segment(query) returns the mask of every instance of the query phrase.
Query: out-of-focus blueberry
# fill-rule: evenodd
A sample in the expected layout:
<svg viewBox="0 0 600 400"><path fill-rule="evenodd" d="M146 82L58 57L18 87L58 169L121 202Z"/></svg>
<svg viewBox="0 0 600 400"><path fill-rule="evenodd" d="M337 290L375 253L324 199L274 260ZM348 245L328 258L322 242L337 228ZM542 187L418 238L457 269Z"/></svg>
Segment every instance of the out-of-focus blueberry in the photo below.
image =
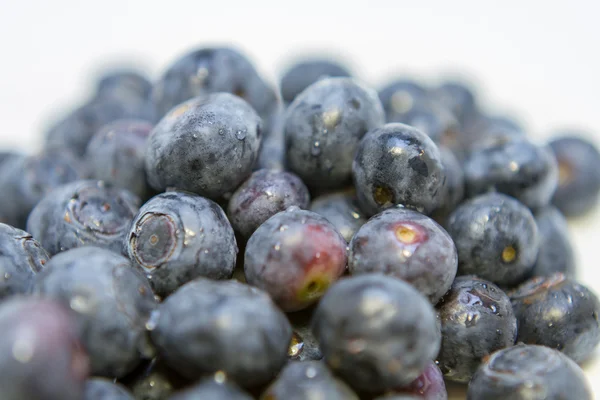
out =
<svg viewBox="0 0 600 400"><path fill-rule="evenodd" d="M134 95L140 99L149 99L152 89L152 84L146 76L139 71L132 69L111 69L113 70L104 71L102 75L98 78L96 86L96 96L100 97L108 95L120 98L126 98Z"/></svg>
<svg viewBox="0 0 600 400"><path fill-rule="evenodd" d="M552 206L547 206L535 213L535 217L538 228L539 236L539 250L536 262L531 272L531 276L548 276L557 272L561 272L568 276L574 276L576 271L576 261L574 251L571 244L569 228L565 219L558 209Z"/></svg>
<svg viewBox="0 0 600 400"><path fill-rule="evenodd" d="M225 374L221 372L217 372L213 378L205 378L193 386L183 391L179 392L168 398L168 400L251 400L254 398L232 383L225 380Z"/></svg>
<svg viewBox="0 0 600 400"><path fill-rule="evenodd" d="M129 393L125 387L106 378L90 378L85 385L85 392L82 400L134 400L134 397Z"/></svg>
<svg viewBox="0 0 600 400"><path fill-rule="evenodd" d="M448 395L443 376L439 368L434 362L430 362L423 373L409 385L404 388L394 390L390 393L376 398L373 400L448 400Z"/></svg>
<svg viewBox="0 0 600 400"><path fill-rule="evenodd" d="M293 65L281 76L280 87L282 98L285 103L290 103L304 90L312 84L321 79L332 77L350 77L351 75L348 68L333 60L323 59L313 59L302 61Z"/></svg>
<svg viewBox="0 0 600 400"><path fill-rule="evenodd" d="M442 193L439 205L431 214L434 219L444 226L448 217L464 199L465 191L465 185L464 174L462 166L452 151L445 147L441 146L439 147L442 164L444 168L446 177L445 185L442 189Z"/></svg>
<svg viewBox="0 0 600 400"><path fill-rule="evenodd" d="M454 114L461 124L465 124L470 119L477 114L477 104L473 88L464 82L454 81L446 81L432 91L430 97L441 104L448 109Z"/></svg>
<svg viewBox="0 0 600 400"><path fill-rule="evenodd" d="M398 78L389 83L379 91L379 97L385 111L386 117L386 122L402 122L405 115L411 111L417 105L427 101L428 95L427 89L419 82L410 79Z"/></svg>
<svg viewBox="0 0 600 400"><path fill-rule="evenodd" d="M238 250L233 230L222 209L212 201L191 193L170 191L156 196L149 200L138 212L125 239L125 249L133 264L147 275L156 293L161 296L166 296L188 281L200 276L216 279L228 279L232 276Z"/></svg>
<svg viewBox="0 0 600 400"><path fill-rule="evenodd" d="M458 123L452 114L447 110L437 103L430 101L424 101L414 105L411 109L404 114L392 120L388 119L388 122L399 122L413 127L426 134L437 144L443 144L449 146L453 151L456 144L456 136L460 135Z"/></svg>
<svg viewBox="0 0 600 400"><path fill-rule="evenodd" d="M123 241L133 218L138 210L139 199L131 193L123 189L118 189L105 184L101 181L85 180L74 182L60 186L47 194L32 211L27 222L27 229L42 245L51 255L73 248L89 245L107 248L119 253L123 252Z"/></svg>
<svg viewBox="0 0 600 400"><path fill-rule="evenodd" d="M324 217L331 222L344 238L349 243L358 229L368 220L359 208L357 202L355 193L352 189L351 191L343 191L317 197L312 202L310 206L310 210Z"/></svg>
<svg viewBox="0 0 600 400"><path fill-rule="evenodd" d="M311 329L311 320L313 313L313 309L311 308L296 312L287 314L289 320L292 325L293 331L292 338L288 350L288 359L295 361L302 361L321 360L323 355L320 349L319 344Z"/></svg>
<svg viewBox="0 0 600 400"><path fill-rule="evenodd" d="M177 374L172 370L166 366L164 362L157 358L153 358L150 362L144 363L121 381L125 385L129 388L135 398L145 400L164 400L169 398L178 389L189 385L188 381Z"/></svg>
<svg viewBox="0 0 600 400"><path fill-rule="evenodd" d="M46 267L37 275L35 293L57 301L73 310L78 329L79 336L90 357L92 375L111 377L123 377L137 366L143 356L149 356L152 351L146 336L146 325L156 304L153 292L146 279L132 267L128 259L120 255L105 249L94 247L79 247L56 255L48 262Z"/></svg>

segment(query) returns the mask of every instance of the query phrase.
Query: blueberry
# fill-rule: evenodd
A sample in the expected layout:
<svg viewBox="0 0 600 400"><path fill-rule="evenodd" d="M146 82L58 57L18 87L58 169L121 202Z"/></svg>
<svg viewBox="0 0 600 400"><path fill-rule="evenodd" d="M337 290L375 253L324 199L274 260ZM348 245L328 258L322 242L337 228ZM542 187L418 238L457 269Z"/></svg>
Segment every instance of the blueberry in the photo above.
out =
<svg viewBox="0 0 600 400"><path fill-rule="evenodd" d="M450 213L455 210L458 205L464 200L465 188L464 174L462 166L452 151L445 147L441 146L439 147L442 164L445 170L446 180L440 197L439 206L431 213L434 219L444 225Z"/></svg>
<svg viewBox="0 0 600 400"><path fill-rule="evenodd" d="M159 316L152 329L152 338L167 364L185 377L194 379L211 372L222 371L235 382L245 387L262 385L272 379L286 361L288 348L292 333L290 324L285 316L264 292L235 281L214 281L203 278L199 278L184 285L166 299L159 307Z"/></svg>
<svg viewBox="0 0 600 400"><path fill-rule="evenodd" d="M253 173L233 194L228 204L228 215L235 231L244 237L248 237L265 221L277 213L285 210L292 205L305 209L309 206L310 198L308 190L300 178L293 174L288 172L262 169Z"/></svg>
<svg viewBox="0 0 600 400"><path fill-rule="evenodd" d="M258 154L261 128L261 119L248 103L233 95L224 92L193 99L181 104L169 112L154 128L148 141L146 156L146 169L150 185L159 191L169 187L190 191L214 199L235 188L244 181L251 172Z"/></svg>
<svg viewBox="0 0 600 400"><path fill-rule="evenodd" d="M519 345L496 352L490 356L480 367L469 384L467 400L556 400L565 399L592 400L593 396L582 370L572 361L558 351L543 346L527 345Z"/></svg>
<svg viewBox="0 0 600 400"><path fill-rule="evenodd" d="M315 213L294 208L272 216L254 232L248 241L245 252L244 271L247 282L269 293L275 302L285 311L295 311L305 308L319 299L334 281L343 274L346 266L346 241L329 221Z"/></svg>
<svg viewBox="0 0 600 400"><path fill-rule="evenodd" d="M600 303L596 295L584 286L567 278L561 272L547 277L537 277L527 281L510 293L512 303L519 325L518 341L529 344L538 344L557 349L577 362L583 361L590 356L600 341L600 323L597 316L600 311Z"/></svg>
<svg viewBox="0 0 600 400"><path fill-rule="evenodd" d="M92 374L109 377L123 377L139 364L141 357L150 353L146 337L145 326L155 306L155 299L147 280L130 266L129 259L105 249L94 247L81 247L55 255L37 276L35 293L57 301L74 311L80 338L90 357Z"/></svg>
<svg viewBox="0 0 600 400"><path fill-rule="evenodd" d="M428 300L410 285L400 280L380 274L370 274L342 279L329 290L317 307L312 324L313 330L320 343L326 362L334 372L355 388L366 391L374 392L387 390L409 384L421 374L428 364L438 353L440 338L440 333L435 312Z"/></svg>
<svg viewBox="0 0 600 400"><path fill-rule="evenodd" d="M490 191L495 191L509 195L516 198L530 208L536 208L548 205L557 186L558 178L558 171L556 161L549 148L536 145L524 137L495 136L485 140L471 152L464 165L464 169L467 193L470 197Z"/></svg>
<svg viewBox="0 0 600 400"><path fill-rule="evenodd" d="M74 182L60 186L47 194L32 211L27 222L27 229L42 245L51 255L73 248L89 245L108 248L116 252L123 252L123 240L134 216L138 209L139 199L128 191L111 187L100 181L84 180Z"/></svg>
<svg viewBox="0 0 600 400"><path fill-rule="evenodd" d="M403 388L394 390L388 394L376 398L373 400L448 400L448 395L442 373L439 368L434 362L430 362L422 374L407 386Z"/></svg>
<svg viewBox="0 0 600 400"><path fill-rule="evenodd" d="M437 103L430 101L424 101L414 105L410 110L392 120L388 118L388 122L399 122L413 127L426 134L436 143L444 144L450 146L455 146L456 135L458 135L459 128L458 123L453 115L446 109Z"/></svg>
<svg viewBox="0 0 600 400"><path fill-rule="evenodd" d="M151 124L142 120L119 120L105 126L94 135L87 147L86 156L92 178L104 181L120 188L127 189L141 198L145 198L151 193L146 181L145 164L144 160L147 140L152 128Z"/></svg>
<svg viewBox="0 0 600 400"><path fill-rule="evenodd" d="M111 69L103 72L97 81L96 88L96 96L100 97L107 96L114 96L122 98L133 96L143 99L149 99L152 89L152 83L141 72L131 69Z"/></svg>
<svg viewBox="0 0 600 400"><path fill-rule="evenodd" d="M0 192L0 220L10 225L21 228L25 227L28 215L41 199L51 190L63 184L86 178L87 174L85 166L67 151L45 151L36 155L29 156L15 157L5 163L0 170L0 184L4 190Z"/></svg>
<svg viewBox="0 0 600 400"><path fill-rule="evenodd" d="M513 312L509 297L499 288L491 282L472 276L463 276L456 279L450 290L438 305L438 311L442 326L442 338L441 347L437 360L442 371L447 379L458 382L468 382L477 369L481 362L482 358L500 349L514 345L517 334L517 320Z"/></svg>
<svg viewBox="0 0 600 400"><path fill-rule="evenodd" d="M286 161L285 160L285 141L283 131L284 117L279 115L274 122L270 134L262 139L258 157L254 169L257 170L262 169L285 170Z"/></svg>
<svg viewBox="0 0 600 400"><path fill-rule="evenodd" d="M310 323L313 313L313 309L307 309L297 312L288 314L288 317L293 329L292 338L288 350L288 359L295 361L302 361L321 360L323 355L320 349L319 344L311 329Z"/></svg>
<svg viewBox="0 0 600 400"><path fill-rule="evenodd" d="M600 153L594 145L578 133L574 133L570 135L560 136L552 140L549 144L558 162L559 176L558 187L552 199L552 203L568 217L573 217L582 215L594 208L598 202L600 195Z"/></svg>
<svg viewBox="0 0 600 400"><path fill-rule="evenodd" d="M384 122L384 113L380 102L375 91L350 78L327 78L311 85L299 95L287 109L285 124L286 158L289 169L298 174L309 187L318 190L342 188L350 182L353 158L360 140L368 130L381 126Z"/></svg>
<svg viewBox="0 0 600 400"><path fill-rule="evenodd" d="M253 398L248 394L243 391L233 383L225 381L223 372L215 374L215 378L205 378L195 385L170 397L169 400L200 400L204 399L209 400L252 400Z"/></svg>
<svg viewBox="0 0 600 400"><path fill-rule="evenodd" d="M360 398L346 384L338 379L329 371L324 363L319 361L301 361L303 362L290 363L283 369L277 378L261 396L261 400L296 400L315 399L340 400L357 400Z"/></svg>
<svg viewBox="0 0 600 400"><path fill-rule="evenodd" d="M446 81L432 91L430 96L452 112L461 124L465 124L466 123L477 114L477 104L473 88L464 82L454 81Z"/></svg>
<svg viewBox="0 0 600 400"><path fill-rule="evenodd" d="M153 197L141 208L135 217L125 241L125 248L134 265L147 275L153 288L158 295L165 296L172 292L185 283L197 277L202 276L214 279L228 279L232 276L238 250L233 230L222 209L212 201L191 193L170 191Z"/></svg>
<svg viewBox="0 0 600 400"><path fill-rule="evenodd" d="M45 265L49 259L47 252L41 246L29 233L5 224L0 223L0 301L10 296L17 294L29 294L33 287L35 276Z"/></svg>
<svg viewBox="0 0 600 400"><path fill-rule="evenodd" d="M134 400L134 397L129 393L125 387L110 380L105 378L92 378L87 381L85 387L85 392L82 400Z"/></svg>
<svg viewBox="0 0 600 400"><path fill-rule="evenodd" d="M439 150L427 135L407 125L396 123L392 123L368 132L360 143L352 167L359 205L369 216L398 203L425 213L431 212L440 202L446 177Z"/></svg>
<svg viewBox="0 0 600 400"><path fill-rule="evenodd" d="M322 79L330 77L350 77L351 74L347 68L336 61L325 59L311 59L302 61L291 66L283 75L280 82L280 87L282 98L285 103L290 103L303 91L312 84Z"/></svg>
<svg viewBox="0 0 600 400"><path fill-rule="evenodd" d="M163 400L168 398L179 388L189 385L188 381L182 378L177 374L166 366L162 360L155 358L149 362L142 364L139 368L122 380L122 383L128 387L136 399L143 400Z"/></svg>
<svg viewBox="0 0 600 400"><path fill-rule="evenodd" d="M397 78L388 84L379 91L379 97L385 111L387 122L402 122L404 117L419 104L427 101L428 95L427 89L419 82L413 80L402 78Z"/></svg>
<svg viewBox="0 0 600 400"><path fill-rule="evenodd" d="M381 273L401 279L411 284L434 304L448 291L456 275L457 269L457 253L453 241L446 231L432 219L415 211L404 209L389 209L373 217L361 227L351 240L348 262L350 273L354 275L369 273Z"/></svg>
<svg viewBox="0 0 600 400"><path fill-rule="evenodd" d="M320 196L314 199L310 206L310 210L324 217L331 222L348 243L356 232L367 220L366 216L360 210L357 203L355 192L347 190Z"/></svg>
<svg viewBox="0 0 600 400"><path fill-rule="evenodd" d="M450 215L447 226L448 231L455 243L458 253L458 275L468 275L473 274L500 285L507 285L518 284L530 273L536 260L539 248L538 229L534 218L529 209L516 200L503 194L491 193L476 197L463 203Z"/></svg>
<svg viewBox="0 0 600 400"><path fill-rule="evenodd" d="M539 236L539 250L536 262L531 273L532 276L548 276L560 271L569 277L575 275L576 263L574 251L570 241L570 234L567 222L562 214L554 206L546 206L535 213L535 217L538 228Z"/></svg>
<svg viewBox="0 0 600 400"><path fill-rule="evenodd" d="M0 150L0 167L6 162L14 158L22 157L22 154L18 152L14 151Z"/></svg>
<svg viewBox="0 0 600 400"><path fill-rule="evenodd" d="M2 336L0 343L0 386L2 390L2 400L45 399L80 400L83 394L84 384L88 374L88 359L77 338L74 322L68 312L59 305L50 301L32 298L15 297L0 304L0 329Z"/></svg>

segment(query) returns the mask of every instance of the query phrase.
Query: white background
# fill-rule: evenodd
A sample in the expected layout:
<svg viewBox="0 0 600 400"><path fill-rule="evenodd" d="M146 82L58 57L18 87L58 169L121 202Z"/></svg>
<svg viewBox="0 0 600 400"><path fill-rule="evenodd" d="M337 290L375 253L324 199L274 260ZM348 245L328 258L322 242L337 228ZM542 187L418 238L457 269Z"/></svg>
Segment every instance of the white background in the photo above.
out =
<svg viewBox="0 0 600 400"><path fill-rule="evenodd" d="M578 127L587 130L600 146L600 2L596 1L400 1L370 1L368 6L350 6L367 2L310 0L287 2L249 0L243 1L196 0L180 1L105 0L101 2L74 0L0 0L0 145L35 152L44 126L88 94L91 79L102 65L126 63L142 66L155 77L176 55L201 44L234 44L251 56L262 73L274 82L281 70L294 56L317 52L345 57L360 77L378 87L393 74L409 73L434 82L440 74L458 74L469 77L480 86L484 105L491 110L512 113L524 123L533 135L544 139L553 128ZM581 279L600 293L596 272L600 216L598 212L571 224L581 268ZM596 392L600 394L600 364L592 363L585 368Z"/></svg>

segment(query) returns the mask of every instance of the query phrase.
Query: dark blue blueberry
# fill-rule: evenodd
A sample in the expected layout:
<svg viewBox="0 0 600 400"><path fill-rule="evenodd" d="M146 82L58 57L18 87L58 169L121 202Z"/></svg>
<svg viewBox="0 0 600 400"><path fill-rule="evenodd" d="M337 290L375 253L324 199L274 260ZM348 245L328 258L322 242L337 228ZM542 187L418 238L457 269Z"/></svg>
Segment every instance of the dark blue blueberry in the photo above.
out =
<svg viewBox="0 0 600 400"><path fill-rule="evenodd" d="M399 78L389 83L379 91L379 97L385 111L387 122L402 122L406 114L412 110L417 105L427 101L428 95L427 89L419 82L412 80Z"/></svg>
<svg viewBox="0 0 600 400"><path fill-rule="evenodd" d="M313 317L312 328L319 342L328 366L345 381L357 389L372 392L385 391L409 384L421 374L428 364L439 352L440 334L435 312L428 299L407 283L389 276L377 274L370 274L343 279L331 287L319 304Z"/></svg>
<svg viewBox="0 0 600 400"><path fill-rule="evenodd" d="M146 279L132 267L128 259L120 255L105 249L94 247L81 247L55 255L43 270L37 275L35 293L59 302L73 311L77 324L79 337L90 357L92 375L111 377L123 377L137 366L142 358L151 354L146 334L146 325L156 304L153 292Z"/></svg>
<svg viewBox="0 0 600 400"><path fill-rule="evenodd" d="M0 344L0 384L2 400L23 400L44 399L81 400L88 371L88 359L77 338L75 324L68 311L52 301L30 298L16 297L1 303L0 308L0 330L2 337Z"/></svg>
<svg viewBox="0 0 600 400"><path fill-rule="evenodd" d="M301 210L296 206L272 216L254 232L248 241L245 250L244 271L247 282L269 293L275 302L285 311L295 311L305 308L314 303L322 296L332 283L344 273L346 266L346 241L329 221L314 212Z"/></svg>
<svg viewBox="0 0 600 400"><path fill-rule="evenodd" d="M105 126L96 133L88 144L86 159L90 169L90 174L92 178L104 181L120 188L127 189L141 198L145 198L150 194L150 189L146 181L145 160L146 143L153 126L148 122L141 120L118 120Z"/></svg>
<svg viewBox="0 0 600 400"><path fill-rule="evenodd" d="M254 398L246 393L234 384L225 380L223 372L215 374L215 378L205 378L193 386L183 391L177 393L170 397L169 400L251 400Z"/></svg>
<svg viewBox="0 0 600 400"><path fill-rule="evenodd" d="M152 89L152 84L147 77L140 72L132 69L115 69L104 71L97 81L96 88L96 96L100 97L105 96L115 96L119 98L124 98L134 96L140 99L149 99Z"/></svg>
<svg viewBox="0 0 600 400"><path fill-rule="evenodd" d="M49 257L45 250L40 245L29 233L5 224L0 223L0 300L16 294L27 294L32 290L36 274L43 269Z"/></svg>
<svg viewBox="0 0 600 400"><path fill-rule="evenodd" d="M62 151L45 151L36 155L30 156L15 157L3 164L0 170L0 184L3 189L0 193L0 221L19 228L25 228L28 215L41 199L51 190L61 185L81 179L85 179L88 175L84 164L68 152Z"/></svg>
<svg viewBox="0 0 600 400"><path fill-rule="evenodd" d="M222 209L212 201L197 195L190 193L172 191L157 195L144 204L134 219L125 241L126 251L135 266L147 275L153 288L158 295L165 296L172 292L185 283L197 277L202 276L214 279L228 279L232 276L238 250L233 230Z"/></svg>
<svg viewBox="0 0 600 400"><path fill-rule="evenodd" d="M471 380L468 387L467 400L559 400L563 399L592 400L593 396L582 370L572 360L555 350L543 346L525 345L519 345L496 352L485 360Z"/></svg>
<svg viewBox="0 0 600 400"><path fill-rule="evenodd" d="M567 222L562 214L554 206L547 206L535 213L535 217L538 228L539 236L539 250L536 262L531 273L532 276L548 276L557 272L561 272L568 276L574 276L576 268L576 260L574 250L571 244L571 236Z"/></svg>
<svg viewBox="0 0 600 400"><path fill-rule="evenodd" d="M234 192L229 202L227 214L235 231L247 239L259 226L276 213L286 210L289 206L296 206L305 210L310 204L310 196L308 190L302 181L294 174L282 171L262 169L255 172Z"/></svg>
<svg viewBox="0 0 600 400"><path fill-rule="evenodd" d="M451 238L445 230L432 219L415 211L404 209L389 209L373 217L361 227L351 240L348 262L348 267L351 274L355 275L367 273L381 273L401 279L412 285L434 304L448 291L456 275L457 269L457 251Z"/></svg>
<svg viewBox="0 0 600 400"><path fill-rule="evenodd" d="M353 392L351 388L332 374L324 363L319 361L303 361L301 362L289 363L281 372L277 378L266 390L259 399L266 400L297 400L316 399L339 400L359 400L358 395Z"/></svg>
<svg viewBox="0 0 600 400"><path fill-rule="evenodd" d="M348 243L350 241L358 229L368 220L359 208L357 202L354 190L348 190L320 196L314 199L310 206L310 210L324 217L331 222Z"/></svg>
<svg viewBox="0 0 600 400"><path fill-rule="evenodd" d="M509 195L516 198L530 208L538 208L547 205L550 201L558 183L558 170L556 160L547 146L538 146L524 137L492 136L482 140L470 154L464 164L464 169L467 195L471 197L490 191L495 191Z"/></svg>
<svg viewBox="0 0 600 400"><path fill-rule="evenodd" d="M409 125L422 132L428 135L434 142L450 146L454 146L458 135L460 135L457 121L450 112L435 102L429 101L425 101L416 104L408 111L392 120L388 118L388 122L400 122Z"/></svg>
<svg viewBox="0 0 600 400"><path fill-rule="evenodd" d="M396 123L392 123L368 132L360 143L352 168L359 205L366 214L371 215L397 204L426 213L430 212L438 206L442 198L445 181L445 174L439 149L427 135L407 125Z"/></svg>
<svg viewBox="0 0 600 400"><path fill-rule="evenodd" d="M311 329L310 323L313 313L313 308L287 314L293 329L292 338L288 350L288 359L295 361L300 361L321 360L323 355L320 349L319 344Z"/></svg>
<svg viewBox="0 0 600 400"><path fill-rule="evenodd" d="M344 187L350 182L353 160L359 141L368 131L384 124L384 113L380 102L375 91L350 78L328 78L315 83L302 92L287 109L285 124L286 160L289 168L303 179L309 188L330 190Z"/></svg>
<svg viewBox="0 0 600 400"><path fill-rule="evenodd" d="M509 297L499 288L491 282L472 276L463 276L457 278L449 291L438 305L438 313L442 326L442 338L441 347L437 360L442 371L448 380L459 382L468 382L479 366L482 359L497 350L514 345L517 334L517 320L513 312Z"/></svg>
<svg viewBox="0 0 600 400"><path fill-rule="evenodd" d="M464 174L462 166L452 151L445 147L441 146L439 147L442 164L444 168L446 177L445 185L442 189L442 193L439 205L432 213L433 218L442 225L445 225L448 215L463 201L465 193L465 187Z"/></svg>
<svg viewBox="0 0 600 400"><path fill-rule="evenodd" d="M159 316L152 328L152 338L164 360L172 368L187 378L196 379L205 374L222 371L235 382L245 387L262 385L272 379L282 367L287 359L288 347L292 333L291 327L285 315L276 307L267 294L257 289L235 281L215 281L203 278L199 278L179 288L159 306Z"/></svg>
<svg viewBox="0 0 600 400"><path fill-rule="evenodd" d="M538 344L557 349L577 362L581 362L590 357L600 341L600 324L598 317L600 310L600 303L596 295L584 286L567 278L561 272L547 277L537 277L527 281L510 293L512 303L519 325L518 341L529 344Z"/></svg>
<svg viewBox="0 0 600 400"><path fill-rule="evenodd" d="M303 60L293 65L281 76L280 87L282 98L285 103L291 103L301 92L314 83L321 79L332 77L350 77L351 74L347 68L334 60L321 59Z"/></svg>
<svg viewBox="0 0 600 400"><path fill-rule="evenodd" d="M600 153L594 145L578 133L574 133L569 136L561 136L552 140L549 144L558 162L559 178L558 187L551 202L564 214L568 217L573 217L582 215L594 208L597 204L600 196Z"/></svg>
<svg viewBox="0 0 600 400"><path fill-rule="evenodd" d="M403 388L393 390L389 394L377 397L373 400L448 400L448 395L443 376L439 368L434 362L430 362L422 374L407 386Z"/></svg>
<svg viewBox="0 0 600 400"><path fill-rule="evenodd" d="M430 97L441 104L452 112L461 124L465 124L466 123L477 114L477 105L475 95L473 89L467 83L456 81L448 81L443 83L432 91Z"/></svg>
<svg viewBox="0 0 600 400"><path fill-rule="evenodd" d="M476 197L463 203L450 215L447 226L448 231L455 243L458 253L458 275L475 275L500 285L511 285L520 283L530 273L536 260L539 247L538 229L534 218L529 209L516 200L503 194L491 193Z"/></svg>
<svg viewBox="0 0 600 400"><path fill-rule="evenodd" d="M157 191L171 187L192 192L215 199L239 186L248 176L252 170L258 155L262 125L260 118L247 102L233 95L226 93L218 93L189 100L173 109L155 126L148 141L146 156L146 170L149 182Z"/></svg>
<svg viewBox="0 0 600 400"><path fill-rule="evenodd" d="M101 181L83 180L60 186L47 194L32 211L27 222L27 231L33 235L51 255L73 248L89 245L107 248L119 253L123 251L123 241L135 214L138 212L139 199L131 193L123 189L118 189L105 184Z"/></svg>
<svg viewBox="0 0 600 400"><path fill-rule="evenodd" d="M113 381L105 378L92 378L87 381L85 387L85 392L82 400L134 400L133 395L129 393L125 387L117 383L113 383Z"/></svg>

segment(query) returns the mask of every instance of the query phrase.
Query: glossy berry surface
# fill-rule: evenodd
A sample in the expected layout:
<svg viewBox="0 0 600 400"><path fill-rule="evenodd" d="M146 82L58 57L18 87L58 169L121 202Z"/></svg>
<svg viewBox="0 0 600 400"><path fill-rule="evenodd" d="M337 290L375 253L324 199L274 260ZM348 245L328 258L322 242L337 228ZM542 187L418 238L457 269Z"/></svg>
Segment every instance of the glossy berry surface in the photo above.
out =
<svg viewBox="0 0 600 400"><path fill-rule="evenodd" d="M243 386L254 386L263 384L272 379L286 362L288 349L292 333L291 327L286 317L275 305L266 293L235 281L214 281L204 278L199 278L183 286L163 301L159 308L159 316L151 327L152 340L167 364L183 376L194 380L205 374L222 371L235 382Z"/></svg>
<svg viewBox="0 0 600 400"><path fill-rule="evenodd" d="M88 359L77 338L75 322L69 314L68 310L49 300L18 297L3 301L0 307L0 329L2 333L0 344L0 382L2 400L45 399L80 400L83 393L85 380L88 375Z"/></svg>
<svg viewBox="0 0 600 400"><path fill-rule="evenodd" d="M367 220L367 218L358 207L355 192L351 190L348 190L320 196L314 199L310 205L310 210L324 217L334 225L348 243L358 230Z"/></svg>
<svg viewBox="0 0 600 400"><path fill-rule="evenodd" d="M361 141L354 160L352 169L359 205L370 216L397 203L427 214L439 205L445 181L445 174L439 149L427 135L409 126L397 122L369 131Z"/></svg>
<svg viewBox="0 0 600 400"><path fill-rule="evenodd" d="M306 361L287 364L277 378L261 396L260 399L265 400L301 400L309 398L320 398L330 400L358 400L359 398L348 385L335 377L328 369L324 362L317 361Z"/></svg>
<svg viewBox="0 0 600 400"><path fill-rule="evenodd" d="M437 355L440 341L440 332L437 324L435 312L428 300L410 285L400 280L380 274L371 274L342 279L329 290L319 304L313 317L312 328L320 344L325 360L334 373L357 389L372 392L385 391L409 384L421 374L431 360Z"/></svg>
<svg viewBox="0 0 600 400"><path fill-rule="evenodd" d="M353 159L359 142L368 130L381 126L384 122L384 113L376 92L351 78L328 78L315 83L302 92L287 109L285 122L286 158L288 168L295 173L312 189L329 190L343 187L350 183Z"/></svg>
<svg viewBox="0 0 600 400"><path fill-rule="evenodd" d="M245 250L244 271L247 283L266 291L284 311L295 311L305 308L319 299L334 281L340 277L345 270L347 258L346 253L347 243L333 225L324 218L313 212L291 208L273 216L260 226L249 239Z"/></svg>
<svg viewBox="0 0 600 400"><path fill-rule="evenodd" d="M389 83L380 90L378 94L385 111L386 117L386 122L401 122L407 113L414 109L417 105L427 101L428 94L426 88L419 82L405 78L397 78Z"/></svg>
<svg viewBox="0 0 600 400"><path fill-rule="evenodd" d="M214 279L228 279L232 276L238 250L233 230L222 209L213 201L191 193L171 191L153 197L142 207L134 218L124 244L126 251L134 266L138 267L149 279L157 295L166 296L185 283L197 277L202 276Z"/></svg>
<svg viewBox="0 0 600 400"><path fill-rule="evenodd" d="M549 144L558 162L559 178L558 187L551 202L567 216L576 216L583 215L597 205L600 194L600 152L592 143L582 137L580 133L575 133L570 136L561 136L552 140Z"/></svg>
<svg viewBox="0 0 600 400"><path fill-rule="evenodd" d="M115 188L100 181L84 180L63 185L50 192L38 203L29 216L27 223L27 229L51 255L73 248L89 245L106 248L119 253L123 251L123 241L132 220L138 209L139 199L127 190Z"/></svg>
<svg viewBox="0 0 600 400"><path fill-rule="evenodd" d="M552 206L547 206L536 212L534 216L538 227L539 237L539 250L536 262L531 272L531 276L548 276L557 272L561 272L568 276L573 276L576 271L576 263L574 250L571 241L572 235L565 219L558 209Z"/></svg>
<svg viewBox="0 0 600 400"><path fill-rule="evenodd" d="M434 362L430 362L422 374L407 386L403 388L394 390L387 394L376 398L373 400L448 400L448 395L443 376L439 368Z"/></svg>
<svg viewBox="0 0 600 400"><path fill-rule="evenodd" d="M223 373L217 373L213 379L207 378L187 389L177 393L170 397L169 400L197 400L201 399L214 400L252 400L252 397L234 384L223 379Z"/></svg>
<svg viewBox="0 0 600 400"><path fill-rule="evenodd" d="M83 400L135 400L132 394L128 392L126 388L120 384L114 383L110 380L105 378L91 378L86 382Z"/></svg>
<svg viewBox="0 0 600 400"><path fill-rule="evenodd" d="M600 303L596 295L584 286L566 277L562 274L558 273L550 276L534 278L527 281L510 293L512 303L519 326L518 341L529 344L538 344L557 349L577 362L583 361L591 355L600 341L600 324L598 317L600 310Z"/></svg>
<svg viewBox="0 0 600 400"><path fill-rule="evenodd" d="M507 399L522 400L548 400L571 399L592 400L593 396L589 388L582 370L571 360L558 351L543 346L527 345L520 344L497 352L490 356L480 367L469 384L467 396L467 400L503 400Z"/></svg>
<svg viewBox="0 0 600 400"><path fill-rule="evenodd" d="M261 119L248 103L236 96L226 93L218 93L189 100L174 108L156 125L149 137L146 152L146 171L149 182L154 189L161 190L171 187L196 193L211 198L217 198L225 193L234 189L246 179L251 172L258 155L262 125Z"/></svg>
<svg viewBox="0 0 600 400"><path fill-rule="evenodd" d="M455 243L458 253L458 271L460 275L467 275L472 274L500 285L508 285L520 283L530 272L536 260L539 247L538 230L534 217L526 207L515 199L499 193L491 193L476 197L463 203L450 215L447 225L447 229Z"/></svg>
<svg viewBox="0 0 600 400"><path fill-rule="evenodd" d="M263 223L278 212L283 211L292 206L296 206L304 210L309 206L310 198L308 190L300 178L290 172L263 169L255 172L235 191L229 201L227 213L235 231L244 237L248 237Z"/></svg>
<svg viewBox="0 0 600 400"><path fill-rule="evenodd" d="M442 326L442 339L441 348L437 359L440 369L448 380L460 382L468 382L480 364L483 357L487 356L497 350L514 345L517 334L517 320L515 316L508 296L499 288L491 282L472 276L463 276L456 279L450 290L438 305L438 312Z"/></svg>
<svg viewBox="0 0 600 400"><path fill-rule="evenodd" d="M347 68L334 60L321 59L305 60L293 65L281 76L280 87L282 98L285 103L290 103L304 90L312 84L321 79L332 77L350 77L351 74Z"/></svg>
<svg viewBox="0 0 600 400"><path fill-rule="evenodd" d="M123 377L138 365L148 346L145 325L156 305L155 299L147 280L130 266L129 259L108 250L95 247L82 247L64 252L53 257L48 263L45 269L37 275L35 291L38 295L53 299L73 311L80 339L90 358L91 374L109 377Z"/></svg>
<svg viewBox="0 0 600 400"><path fill-rule="evenodd" d="M349 270L352 275L371 273L383 273L406 281L428 298L433 305L449 290L456 275L458 262L456 249L451 238L445 230L429 217L412 210L396 208L386 210L372 218L361 227L351 240L348 263Z"/></svg>

